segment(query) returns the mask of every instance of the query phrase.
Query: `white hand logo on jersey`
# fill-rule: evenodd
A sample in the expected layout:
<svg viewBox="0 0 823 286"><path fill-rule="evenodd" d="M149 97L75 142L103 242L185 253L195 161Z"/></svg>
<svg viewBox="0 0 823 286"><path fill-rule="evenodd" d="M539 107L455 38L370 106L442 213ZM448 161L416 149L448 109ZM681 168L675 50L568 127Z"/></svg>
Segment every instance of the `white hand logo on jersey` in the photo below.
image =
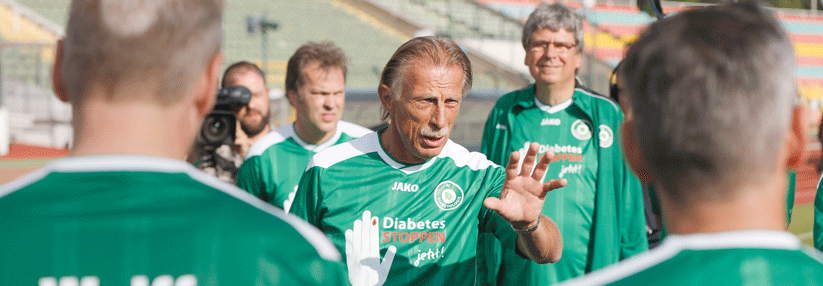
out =
<svg viewBox="0 0 823 286"><path fill-rule="evenodd" d="M393 261L396 251L396 246L389 246L381 264L380 258L379 233L378 217L371 217L370 211L366 210L363 214L362 219L355 220L352 230L345 230L346 247L345 250L349 275L349 279L353 286L377 286L381 285L385 282Z"/></svg>
<svg viewBox="0 0 823 286"><path fill-rule="evenodd" d="M289 198L285 200L283 204L283 208L286 213L288 213L294 200L298 186L295 186L293 192L289 193L288 197Z"/></svg>

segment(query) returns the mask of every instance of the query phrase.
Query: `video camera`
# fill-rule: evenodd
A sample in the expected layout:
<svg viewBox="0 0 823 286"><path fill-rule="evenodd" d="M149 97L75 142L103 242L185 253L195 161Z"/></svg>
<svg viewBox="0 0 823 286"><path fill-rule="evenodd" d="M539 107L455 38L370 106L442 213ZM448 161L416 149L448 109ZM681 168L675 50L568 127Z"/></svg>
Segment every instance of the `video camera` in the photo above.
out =
<svg viewBox="0 0 823 286"><path fill-rule="evenodd" d="M234 143L237 123L237 117L236 113L250 102L252 95L249 89L243 86L232 86L234 87L221 88L218 92L214 109L204 120L200 132L197 137L197 145L217 147L223 145L231 145Z"/></svg>

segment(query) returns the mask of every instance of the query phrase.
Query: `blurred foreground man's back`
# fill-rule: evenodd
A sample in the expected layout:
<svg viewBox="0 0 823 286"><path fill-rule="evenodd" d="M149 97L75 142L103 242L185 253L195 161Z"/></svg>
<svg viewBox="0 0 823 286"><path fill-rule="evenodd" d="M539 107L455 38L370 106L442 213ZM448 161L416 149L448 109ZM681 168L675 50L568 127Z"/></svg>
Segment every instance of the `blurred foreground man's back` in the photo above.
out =
<svg viewBox="0 0 823 286"><path fill-rule="evenodd" d="M663 283L670 285L815 285L823 283L823 266L820 253L803 245L794 235L785 231L786 214L785 210L787 169L801 163L807 135L806 109L798 105L794 74L794 55L790 40L770 11L748 1L682 12L651 25L630 48L618 76L629 104L622 134L627 160L643 181L656 184L670 234L657 248L578 280L569 281L569 285L649 285Z"/></svg>
<svg viewBox="0 0 823 286"><path fill-rule="evenodd" d="M222 0L149 0L143 1L79 0L72 2L65 40L58 43L53 78L56 95L73 105L73 124L76 144L71 157L54 163L0 189L0 285L284 285L333 285L343 281L339 253L320 232L240 190L198 171L180 159L186 155L203 120L214 104L217 78L222 58L220 51Z"/></svg>

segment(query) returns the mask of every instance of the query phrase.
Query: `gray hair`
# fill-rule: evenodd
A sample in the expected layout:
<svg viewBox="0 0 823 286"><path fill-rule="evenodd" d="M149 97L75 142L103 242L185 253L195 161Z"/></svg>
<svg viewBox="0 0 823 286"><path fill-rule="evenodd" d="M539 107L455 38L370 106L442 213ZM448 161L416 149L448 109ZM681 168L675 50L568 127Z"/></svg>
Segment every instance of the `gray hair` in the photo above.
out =
<svg viewBox="0 0 823 286"><path fill-rule="evenodd" d="M430 64L437 67L446 67L455 65L459 65L463 71L462 95L465 96L471 90L472 84L472 73L471 64L469 58L455 42L448 38L439 36L427 36L414 38L403 44L391 57L382 72L380 83L389 87L392 92L391 96L399 97L401 92L405 89L404 80L407 70L415 64ZM382 120L386 120L390 114L384 109L382 111Z"/></svg>
<svg viewBox="0 0 823 286"><path fill-rule="evenodd" d="M75 0L71 5L63 52L62 72L69 95L75 103L88 92L88 87L94 85L106 91L109 100L122 100L117 90L125 88L146 88L145 93L154 95L153 100L165 106L181 100L198 74L202 73L219 50L221 42L222 0L188 0L184 1L168 0Z"/></svg>
<svg viewBox="0 0 823 286"><path fill-rule="evenodd" d="M623 80L633 120L632 127L637 141L650 170L673 200L679 203L687 203L697 200L722 200L734 195L732 188L750 182L773 169L785 133L790 127L791 112L797 96L795 85L793 48L787 35L771 12L755 3L748 2L712 6L702 9L686 11L652 24L631 47L621 65L620 76Z"/></svg>
<svg viewBox="0 0 823 286"><path fill-rule="evenodd" d="M576 14L572 9L565 5L557 3L551 5L542 3L531 13L523 29L522 38L522 42L524 49L528 50L532 34L543 29L549 29L553 31L558 31L562 28L574 35L577 52L582 52L584 44L584 35L582 17Z"/></svg>

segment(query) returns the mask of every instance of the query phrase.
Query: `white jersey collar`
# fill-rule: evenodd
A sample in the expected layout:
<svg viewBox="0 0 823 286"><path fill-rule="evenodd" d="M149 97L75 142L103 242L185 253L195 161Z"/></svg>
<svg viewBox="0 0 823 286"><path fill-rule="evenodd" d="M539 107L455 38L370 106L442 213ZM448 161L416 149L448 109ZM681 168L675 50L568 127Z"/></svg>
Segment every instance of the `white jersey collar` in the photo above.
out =
<svg viewBox="0 0 823 286"><path fill-rule="evenodd" d="M552 114L565 109L570 106L573 102L573 98L571 97L565 101L561 103L554 106L550 106L543 103L535 96L534 99L535 105L542 110L548 113Z"/></svg>
<svg viewBox="0 0 823 286"><path fill-rule="evenodd" d="M341 120L337 122L335 129L335 133L331 138L324 142L318 145L310 144L303 140L296 132L294 126L295 122L289 125L288 126L288 136L294 139L300 146L309 151L314 151L312 152L318 153L323 150L329 147L334 145L340 138L342 134L342 129L340 125Z"/></svg>

